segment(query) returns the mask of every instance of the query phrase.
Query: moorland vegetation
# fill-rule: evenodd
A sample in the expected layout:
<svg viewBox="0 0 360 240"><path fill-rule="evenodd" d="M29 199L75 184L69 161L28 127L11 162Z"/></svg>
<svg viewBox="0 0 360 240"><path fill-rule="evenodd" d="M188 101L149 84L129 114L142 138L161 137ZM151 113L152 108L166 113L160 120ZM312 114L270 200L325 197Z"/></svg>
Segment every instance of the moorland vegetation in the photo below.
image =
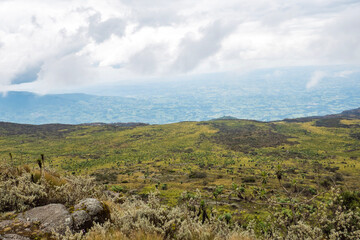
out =
<svg viewBox="0 0 360 240"><path fill-rule="evenodd" d="M272 122L261 122L235 119L200 122L185 122L163 125L69 125L25 126L0 123L0 137L1 177L0 192L1 220L7 220L28 209L52 203L63 203L69 210L84 197L98 198L110 208L111 219L103 225L96 224L86 232L69 232L63 236L51 236L66 239L261 239L360 239L360 197L359 190L360 122L357 112L352 111L350 115L334 115L327 118L322 117ZM39 231L30 238L43 237ZM15 131L19 126L27 131ZM0 230L0 235L5 234L4 229Z"/></svg>

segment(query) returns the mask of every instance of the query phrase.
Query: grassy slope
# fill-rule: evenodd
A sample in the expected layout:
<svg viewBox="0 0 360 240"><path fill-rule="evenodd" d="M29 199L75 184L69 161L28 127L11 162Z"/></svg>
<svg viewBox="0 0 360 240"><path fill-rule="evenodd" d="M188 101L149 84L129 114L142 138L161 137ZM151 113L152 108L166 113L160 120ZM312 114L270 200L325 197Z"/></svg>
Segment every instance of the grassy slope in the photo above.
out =
<svg viewBox="0 0 360 240"><path fill-rule="evenodd" d="M350 189L358 189L360 184L358 180L360 173L359 159L360 153L360 140L353 136L360 133L360 119L340 120L336 126L320 124L313 119L311 121L297 122L279 122L267 123L243 120L222 120L203 122L183 122L174 124L131 127L99 126L74 126L68 125L53 127L29 127L24 134L11 134L23 125L0 127L0 160L9 161L9 151L13 156L14 164L29 164L36 168L35 163L41 153L45 154L47 163L61 171L76 174L93 174L101 181L110 185L119 185L129 190L144 194L154 189L157 183L167 184L167 190L160 190L165 202L171 205L176 204L178 198L183 190L194 191L197 187L209 201L213 201L211 187L224 184L225 190L219 201L226 203L218 210L225 211L237 209L229 204L234 201L228 200L232 183L243 184L249 188L261 185L261 172L266 172L268 176L267 189L277 191L278 185L275 175L276 168L280 165L286 174L286 181L290 183L296 181L299 186L308 187L321 187L326 178L334 178L336 173L343 178L336 183ZM244 211L253 212L258 210L249 205L243 204ZM205 178L190 178L195 173L206 173Z"/></svg>

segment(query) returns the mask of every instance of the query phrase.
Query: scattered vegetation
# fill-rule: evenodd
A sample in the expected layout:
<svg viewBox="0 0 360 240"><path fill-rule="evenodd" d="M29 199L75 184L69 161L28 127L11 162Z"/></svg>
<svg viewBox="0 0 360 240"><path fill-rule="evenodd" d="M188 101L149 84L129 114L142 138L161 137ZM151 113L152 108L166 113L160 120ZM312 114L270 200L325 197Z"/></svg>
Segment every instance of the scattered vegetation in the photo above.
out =
<svg viewBox="0 0 360 240"><path fill-rule="evenodd" d="M268 193L265 189L244 187L240 191L238 186L233 184L234 188L245 194L250 190L252 195L243 201L244 206L248 203L258 205L266 204L268 213L264 218L250 218L244 213L239 214L236 210L233 214L229 212L220 213L220 207L211 205L198 189L193 193L185 191L180 196L176 206L170 207L161 203L161 192L157 191L150 192L146 199L141 199L139 195L128 195L123 201L119 201L119 196L111 196L105 192L101 185L96 184L93 179L74 177L60 177L54 172L48 170L48 174L54 177L64 178L64 182L55 188L45 177L36 183L32 181L25 167L14 167L2 166L1 171L3 176L0 187L0 199L3 213L1 219L7 219L13 215L5 213L14 210L18 212L30 207L42 205L52 202L64 202L70 208L86 195L92 197L97 197L106 203L111 215L111 219L103 225L96 225L86 232L80 232L76 233L69 231L63 236L57 235L47 236L52 239L180 239L358 239L360 235L360 196L358 192L341 191L335 188L322 192L310 197L302 197L296 190L296 184L287 190L283 184L283 179L279 180L279 185L282 190L281 197ZM34 226L32 233L27 232L25 236L37 238L45 235ZM216 200L225 190L223 185L219 185L214 189L213 194ZM24 198L23 189L19 186L26 186L32 189L26 192L28 198ZM11 229L0 229L0 234L11 231ZM58 187L65 190L54 193L54 189ZM113 186L111 190L118 192L119 188ZM18 185L14 184L13 179L18 178Z"/></svg>
<svg viewBox="0 0 360 240"><path fill-rule="evenodd" d="M267 239L356 239L360 238L359 215L360 199L358 178L360 171L358 160L360 145L357 137L360 133L360 121L356 119L345 119L326 121L318 118L304 121L280 122L267 123L242 120L219 120L204 122L186 122L164 125L119 126L93 125L52 127L48 134L45 126L34 129L27 125L25 131L4 128L0 129L0 179L0 210L2 219L7 219L10 211L20 212L33 207L53 203L62 203L71 209L75 202L85 197L98 197L109 205L112 215L110 223L95 226L86 233L68 233L65 239Z"/></svg>

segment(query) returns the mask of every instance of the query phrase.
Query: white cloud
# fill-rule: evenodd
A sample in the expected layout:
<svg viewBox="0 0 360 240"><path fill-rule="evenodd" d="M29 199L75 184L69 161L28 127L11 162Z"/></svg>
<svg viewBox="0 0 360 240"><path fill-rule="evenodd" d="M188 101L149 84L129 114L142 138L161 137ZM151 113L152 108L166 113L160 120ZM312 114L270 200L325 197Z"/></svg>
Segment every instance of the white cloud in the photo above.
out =
<svg viewBox="0 0 360 240"><path fill-rule="evenodd" d="M350 75L356 72L352 70L346 70L344 71L336 72L334 75L334 77L337 77L346 78Z"/></svg>
<svg viewBox="0 0 360 240"><path fill-rule="evenodd" d="M100 43L108 39L112 34L122 37L124 33L126 25L123 19L119 18L112 18L108 19L105 21L101 21L101 16L100 14L96 14L92 16L91 15L89 22L89 30L88 32L90 37L94 39L97 43Z"/></svg>
<svg viewBox="0 0 360 240"><path fill-rule="evenodd" d="M249 69L303 65L353 64L358 66L360 62L360 13L360 1L322 0L290 0L285 2L278 0L225 0L174 1L158 0L151 1L109 0L100 1L90 0L65 0L41 1L12 0L14 1L0 1L0 91L13 90L26 90L44 93L65 91L93 84L128 82L138 78L146 81L154 77L172 76L179 74L193 74L226 71L244 71ZM33 82L17 81L17 76L27 76L27 72L39 69L37 80ZM307 83L311 88L320 80Z"/></svg>
<svg viewBox="0 0 360 240"><path fill-rule="evenodd" d="M306 86L307 89L310 89L318 85L323 78L326 77L326 73L322 71L315 71L312 75L310 79L307 83Z"/></svg>
<svg viewBox="0 0 360 240"><path fill-rule="evenodd" d="M225 25L219 22L215 22L205 28L200 30L201 35L202 35L199 39L195 39L191 36L187 36L180 42L179 47L179 53L177 57L174 62L171 70L175 72L187 72L192 70L196 68L203 61L215 54L220 50L222 41L226 36L232 32L234 27L227 25Z"/></svg>

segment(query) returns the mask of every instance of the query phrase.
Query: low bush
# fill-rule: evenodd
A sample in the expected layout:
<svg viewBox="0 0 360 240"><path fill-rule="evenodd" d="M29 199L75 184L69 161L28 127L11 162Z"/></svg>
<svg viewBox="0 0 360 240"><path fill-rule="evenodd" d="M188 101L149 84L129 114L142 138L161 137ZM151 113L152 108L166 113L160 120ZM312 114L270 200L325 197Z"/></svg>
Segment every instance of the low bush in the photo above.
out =
<svg viewBox="0 0 360 240"><path fill-rule="evenodd" d="M242 180L244 183L255 183L256 182L256 178L253 176L246 176L248 177L243 177Z"/></svg>
<svg viewBox="0 0 360 240"><path fill-rule="evenodd" d="M356 208L360 208L360 192L352 191L345 191L341 193L340 198L341 201L338 202L342 204L341 205L347 208L347 209L356 210Z"/></svg>
<svg viewBox="0 0 360 240"><path fill-rule="evenodd" d="M69 207L73 205L78 201L84 198L98 196L102 195L104 187L96 184L95 183L93 178L81 176L73 176L61 177L53 171L45 170L40 174L40 171L28 172L20 167L2 166L0 168L1 172L0 193L0 212L11 211L21 211L26 210L32 207L44 205L51 203L62 203Z"/></svg>
<svg viewBox="0 0 360 240"><path fill-rule="evenodd" d="M189 178L205 178L207 177L207 173L205 172L201 172L193 171L195 172L191 172L189 175Z"/></svg>
<svg viewBox="0 0 360 240"><path fill-rule="evenodd" d="M112 185L110 189L115 192L119 193L122 192L126 192L126 189L124 187L117 185Z"/></svg>

